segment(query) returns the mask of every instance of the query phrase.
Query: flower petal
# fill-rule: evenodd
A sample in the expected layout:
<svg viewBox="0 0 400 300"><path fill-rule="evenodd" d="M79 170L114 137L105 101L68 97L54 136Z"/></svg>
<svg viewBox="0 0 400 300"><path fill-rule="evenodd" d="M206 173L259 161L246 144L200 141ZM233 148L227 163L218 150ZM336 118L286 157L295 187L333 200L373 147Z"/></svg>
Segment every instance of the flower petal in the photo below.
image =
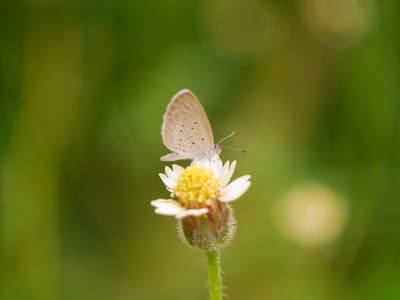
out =
<svg viewBox="0 0 400 300"><path fill-rule="evenodd" d="M178 165L175 164L172 166L173 170L177 176L177 177L186 169Z"/></svg>
<svg viewBox="0 0 400 300"><path fill-rule="evenodd" d="M170 199L159 199L151 201L151 206L156 207L155 212L156 213L162 215L171 216L175 216L185 211L186 209L178 202L174 200Z"/></svg>
<svg viewBox="0 0 400 300"><path fill-rule="evenodd" d="M221 179L223 183L224 182L227 174L229 170L229 161L228 161L223 165L221 173L219 177L220 181Z"/></svg>
<svg viewBox="0 0 400 300"><path fill-rule="evenodd" d="M181 219L186 217L189 216L200 216L208 213L209 211L209 209L207 208L202 208L200 209L192 209L186 210L183 212L177 214L174 216L178 219Z"/></svg>
<svg viewBox="0 0 400 300"><path fill-rule="evenodd" d="M165 173L168 178L175 180L179 177L178 176L172 169L167 166L165 168Z"/></svg>
<svg viewBox="0 0 400 300"><path fill-rule="evenodd" d="M248 180L250 179L250 175L246 175L237 179L231 183L225 188L221 190L220 201L224 202L228 202L236 200L240 197L247 191L251 184L252 183Z"/></svg>
<svg viewBox="0 0 400 300"><path fill-rule="evenodd" d="M194 159L192 163L191 162L191 166L196 165L200 165L206 168L210 169L210 160L206 158L207 159Z"/></svg>
<svg viewBox="0 0 400 300"><path fill-rule="evenodd" d="M164 174L163 173L159 173L159 175L161 179L164 183L166 186L168 190L168 188L171 189L176 185L176 181L168 177Z"/></svg>
<svg viewBox="0 0 400 300"><path fill-rule="evenodd" d="M223 170L222 160L219 157L219 155L214 155L210 160L210 166L211 170L213 170L217 178L220 178L222 170Z"/></svg>
<svg viewBox="0 0 400 300"><path fill-rule="evenodd" d="M229 167L229 161L226 163L225 163L223 171L220 178L222 180L221 189L222 189L227 186L234 172L236 165L236 161L233 161L231 165Z"/></svg>

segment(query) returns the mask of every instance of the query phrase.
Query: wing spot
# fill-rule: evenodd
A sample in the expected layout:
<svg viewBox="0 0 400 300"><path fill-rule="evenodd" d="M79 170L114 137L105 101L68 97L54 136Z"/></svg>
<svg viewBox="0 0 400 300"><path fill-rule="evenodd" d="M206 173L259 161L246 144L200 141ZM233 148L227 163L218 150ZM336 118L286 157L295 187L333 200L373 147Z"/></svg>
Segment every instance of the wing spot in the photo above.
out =
<svg viewBox="0 0 400 300"><path fill-rule="evenodd" d="M182 128L181 130L180 128L180 132L183 132Z"/></svg>
<svg viewBox="0 0 400 300"><path fill-rule="evenodd" d="M183 153L185 153L185 150L182 150Z"/></svg>
<svg viewBox="0 0 400 300"><path fill-rule="evenodd" d="M185 124L182 124L182 127L185 127Z"/></svg>
<svg viewBox="0 0 400 300"><path fill-rule="evenodd" d="M197 121L194 121L194 125L197 125Z"/></svg>
<svg viewBox="0 0 400 300"><path fill-rule="evenodd" d="M187 106L188 111L190 108L190 106Z"/></svg>
<svg viewBox="0 0 400 300"><path fill-rule="evenodd" d="M203 138L202 136L201 141L204 141L204 137Z"/></svg>
<svg viewBox="0 0 400 300"><path fill-rule="evenodd" d="M182 144L180 143L177 145L180 146Z"/></svg>
<svg viewBox="0 0 400 300"><path fill-rule="evenodd" d="M191 130L194 130L194 127L191 127Z"/></svg>
<svg viewBox="0 0 400 300"><path fill-rule="evenodd" d="M182 141L182 139L179 139L179 141Z"/></svg>
<svg viewBox="0 0 400 300"><path fill-rule="evenodd" d="M192 142L193 146L195 143L196 142Z"/></svg>

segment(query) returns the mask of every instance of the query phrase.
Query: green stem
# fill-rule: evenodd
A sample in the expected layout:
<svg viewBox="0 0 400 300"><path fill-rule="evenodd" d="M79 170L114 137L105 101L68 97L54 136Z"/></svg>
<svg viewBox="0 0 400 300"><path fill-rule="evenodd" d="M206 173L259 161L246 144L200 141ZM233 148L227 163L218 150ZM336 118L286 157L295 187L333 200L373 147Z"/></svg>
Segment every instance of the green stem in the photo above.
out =
<svg viewBox="0 0 400 300"><path fill-rule="evenodd" d="M219 252L215 250L210 250L212 251L207 251L207 258L209 274L209 278L210 298L212 300L221 300L222 298L221 274L220 267L220 256Z"/></svg>

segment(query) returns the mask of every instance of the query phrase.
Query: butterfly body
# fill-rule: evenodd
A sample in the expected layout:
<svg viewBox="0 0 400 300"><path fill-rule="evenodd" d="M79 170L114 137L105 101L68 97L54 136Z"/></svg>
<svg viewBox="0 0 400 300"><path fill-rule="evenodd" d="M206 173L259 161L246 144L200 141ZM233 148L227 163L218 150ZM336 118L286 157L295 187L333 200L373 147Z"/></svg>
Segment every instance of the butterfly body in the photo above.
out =
<svg viewBox="0 0 400 300"><path fill-rule="evenodd" d="M172 161L186 159L202 159L209 158L221 152L219 145L215 144L211 126L203 107L197 98L190 90L184 89L177 93L170 102L164 115L161 134L162 134L163 142L166 147L173 152L161 157L161 161Z"/></svg>

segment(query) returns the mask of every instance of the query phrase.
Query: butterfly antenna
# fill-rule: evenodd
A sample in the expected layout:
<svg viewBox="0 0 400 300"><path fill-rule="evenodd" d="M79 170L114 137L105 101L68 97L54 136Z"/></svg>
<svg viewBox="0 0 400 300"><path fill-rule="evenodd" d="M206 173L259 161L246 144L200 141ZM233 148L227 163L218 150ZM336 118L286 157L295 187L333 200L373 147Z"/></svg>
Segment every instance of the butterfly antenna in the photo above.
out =
<svg viewBox="0 0 400 300"><path fill-rule="evenodd" d="M218 147L225 148L234 150L244 153L248 153L248 151L242 150L235 148L227 146L220 146ZM218 142L217 145L218 145L223 141L232 136L236 133L234 132L231 133L227 136Z"/></svg>
<svg viewBox="0 0 400 300"><path fill-rule="evenodd" d="M231 132L230 134L218 142L217 145L218 145L222 142L235 134L235 132Z"/></svg>
<svg viewBox="0 0 400 300"><path fill-rule="evenodd" d="M220 146L218 147L225 148L235 150L243 153L247 153L245 154L250 153L248 151L244 150L242 150L235 148L227 146Z"/></svg>

